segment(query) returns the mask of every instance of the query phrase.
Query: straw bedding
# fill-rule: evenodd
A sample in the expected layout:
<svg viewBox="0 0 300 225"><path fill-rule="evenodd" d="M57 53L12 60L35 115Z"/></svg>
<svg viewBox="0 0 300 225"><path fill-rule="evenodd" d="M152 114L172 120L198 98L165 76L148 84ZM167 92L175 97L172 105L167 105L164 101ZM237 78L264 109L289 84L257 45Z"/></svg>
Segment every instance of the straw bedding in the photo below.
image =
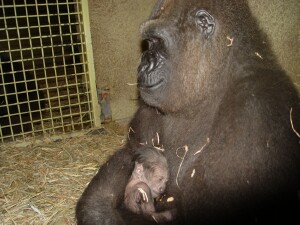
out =
<svg viewBox="0 0 300 225"><path fill-rule="evenodd" d="M0 224L75 224L74 213L76 202L84 189L93 176L97 171L100 165L105 162L114 151L122 147L126 136L109 128L104 130L83 131L72 135L59 137L28 138L24 140L11 143L0 144Z"/></svg>
<svg viewBox="0 0 300 225"><path fill-rule="evenodd" d="M7 225L32 224L36 225L61 224L71 225L76 224L74 216L76 202L82 193L87 184L96 173L100 165L104 163L115 151L123 146L127 135L128 129L112 123L105 125L105 129L83 131L62 136L46 136L40 139L34 138L30 138L10 143L0 144L0 225ZM298 194L300 200L300 190Z"/></svg>

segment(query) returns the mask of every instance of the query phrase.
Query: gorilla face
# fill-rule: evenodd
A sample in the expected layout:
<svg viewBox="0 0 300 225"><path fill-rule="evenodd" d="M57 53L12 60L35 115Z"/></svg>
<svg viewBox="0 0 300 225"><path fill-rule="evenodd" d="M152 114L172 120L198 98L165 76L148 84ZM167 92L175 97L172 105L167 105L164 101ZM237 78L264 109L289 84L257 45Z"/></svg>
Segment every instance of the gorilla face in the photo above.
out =
<svg viewBox="0 0 300 225"><path fill-rule="evenodd" d="M205 87L210 85L205 83L205 77L208 76L208 68L210 75L210 81L213 81L212 77L214 65L212 63L211 57L220 57L214 51L212 44L212 39L214 38L215 26L215 21L212 15L202 8L194 9L183 14L176 15L176 7L172 9L166 9L158 15L153 15L151 19L142 25L141 30L143 42L147 44L147 47L143 53L140 64L138 68L138 85L141 96L146 103L150 105L158 108L164 112L177 112L183 109L192 102L196 100L201 100L200 91L204 98L205 93L201 90Z"/></svg>
<svg viewBox="0 0 300 225"><path fill-rule="evenodd" d="M143 42L146 46L146 48L142 55L141 62L138 68L138 85L141 95L146 102L151 105L158 106L162 104L163 98L167 93L170 86L170 76L172 72L171 62L172 62L170 43L173 42L169 32L170 27L166 28L157 26L158 24L155 20L154 24L151 20L148 24L147 22L143 28Z"/></svg>

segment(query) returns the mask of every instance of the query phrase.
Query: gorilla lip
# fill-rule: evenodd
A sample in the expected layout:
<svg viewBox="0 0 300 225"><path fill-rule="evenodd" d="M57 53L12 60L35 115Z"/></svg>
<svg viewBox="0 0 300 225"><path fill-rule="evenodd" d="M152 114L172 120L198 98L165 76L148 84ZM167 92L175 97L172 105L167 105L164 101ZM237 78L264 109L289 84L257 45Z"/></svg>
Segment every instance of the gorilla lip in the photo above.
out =
<svg viewBox="0 0 300 225"><path fill-rule="evenodd" d="M163 78L161 79L157 82L153 84L149 82L139 82L138 84L138 88L141 89L151 89L153 90L158 88L164 83L164 79Z"/></svg>
<svg viewBox="0 0 300 225"><path fill-rule="evenodd" d="M161 67L162 61L160 60L153 62L153 58L149 58L152 60L148 60L144 65L142 62L138 69L138 78L137 83L138 81L138 87L142 89L142 88L149 89L155 89L161 86L164 82L164 77L159 76L155 71L158 67L158 69Z"/></svg>

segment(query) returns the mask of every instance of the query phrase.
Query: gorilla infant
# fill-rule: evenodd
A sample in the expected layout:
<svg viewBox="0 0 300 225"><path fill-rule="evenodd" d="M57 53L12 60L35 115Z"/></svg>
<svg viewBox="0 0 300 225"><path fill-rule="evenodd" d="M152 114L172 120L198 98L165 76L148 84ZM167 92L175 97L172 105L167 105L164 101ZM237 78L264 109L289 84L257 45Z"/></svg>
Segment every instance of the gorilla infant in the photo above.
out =
<svg viewBox="0 0 300 225"><path fill-rule="evenodd" d="M138 86L141 99L140 106L129 126L131 127L126 146L117 152L103 165L87 187L78 202L76 209L76 216L78 224L130 225L155 223L135 214L134 220L120 208L124 200L124 191L134 166L132 159L142 143L152 143L157 147L165 148L164 155L168 162L170 175L165 193L174 198L174 206L165 206L162 211L177 209L176 218L168 223L185 225L256 224L300 224L297 194L300 184L300 147L298 134L300 129L300 103L299 96L291 81L279 65L268 44L268 40L260 30L250 11L246 0L158 0L148 20L141 27L142 42L148 47L143 51L137 75Z"/></svg>
<svg viewBox="0 0 300 225"><path fill-rule="evenodd" d="M140 214L151 220L153 220L160 224L167 221L170 221L174 218L176 211L175 209L161 212L156 212L154 204L154 198L160 197L164 193L166 186L166 184L169 178L169 173L167 161L163 155L154 147L143 147L138 150L134 158L135 166L129 181L126 187L124 197L124 203L126 208L131 211L135 213Z"/></svg>

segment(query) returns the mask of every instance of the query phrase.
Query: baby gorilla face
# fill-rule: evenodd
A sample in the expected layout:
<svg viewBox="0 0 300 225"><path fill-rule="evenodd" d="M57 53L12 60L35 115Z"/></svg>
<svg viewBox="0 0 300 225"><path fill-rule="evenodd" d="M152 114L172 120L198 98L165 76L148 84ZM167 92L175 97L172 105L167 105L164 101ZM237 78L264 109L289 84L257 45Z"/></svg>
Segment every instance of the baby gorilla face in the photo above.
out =
<svg viewBox="0 0 300 225"><path fill-rule="evenodd" d="M145 174L145 182L149 187L151 190L152 197L155 198L163 194L166 188L166 184L169 179L169 177L168 168L166 168L162 166L157 166L154 171L155 172L151 173Z"/></svg>

